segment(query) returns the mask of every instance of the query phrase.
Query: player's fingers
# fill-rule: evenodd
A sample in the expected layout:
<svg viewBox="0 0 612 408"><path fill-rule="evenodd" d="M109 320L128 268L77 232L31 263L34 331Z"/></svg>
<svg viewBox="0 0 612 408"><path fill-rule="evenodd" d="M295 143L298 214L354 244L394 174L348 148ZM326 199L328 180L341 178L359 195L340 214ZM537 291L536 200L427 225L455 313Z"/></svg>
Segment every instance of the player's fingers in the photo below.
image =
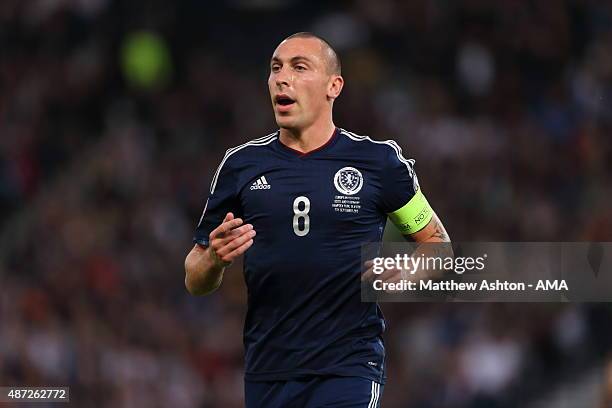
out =
<svg viewBox="0 0 612 408"><path fill-rule="evenodd" d="M219 241L221 247L225 245L234 239L241 236L249 231L253 230L253 224L246 224L234 229L227 233L222 237L217 238Z"/></svg>
<svg viewBox="0 0 612 408"><path fill-rule="evenodd" d="M209 238L211 241L216 238L220 236L241 225L244 221L240 218L236 218L231 220L223 222L216 228L210 233Z"/></svg>
<svg viewBox="0 0 612 408"><path fill-rule="evenodd" d="M373 266L373 262L368 261L363 264L366 268L365 272L362 275L362 281L373 281L376 275L373 271L374 267Z"/></svg>
<svg viewBox="0 0 612 408"><path fill-rule="evenodd" d="M234 216L232 212L228 212L225 217L223 221L224 222L230 221L230 220L234 219Z"/></svg>
<svg viewBox="0 0 612 408"><path fill-rule="evenodd" d="M223 236L215 239L212 244L216 251L220 251L225 254L229 252L233 247L228 248L224 248L229 244L236 239L241 237L253 230L252 224L248 224L234 229Z"/></svg>
<svg viewBox="0 0 612 408"><path fill-rule="evenodd" d="M224 258L234 250L242 245L249 240L253 239L255 237L256 233L253 229L244 234L232 240L226 244L220 249L216 252L220 257L225 260Z"/></svg>
<svg viewBox="0 0 612 408"><path fill-rule="evenodd" d="M392 283L396 283L401 281L403 277L402 270L397 268L392 268L394 269L389 269L384 271L383 278L384 282Z"/></svg>
<svg viewBox="0 0 612 408"><path fill-rule="evenodd" d="M234 218L230 220L223 223L218 227L220 235L221 234L225 234L243 224L243 219L239 218Z"/></svg>
<svg viewBox="0 0 612 408"><path fill-rule="evenodd" d="M229 259L233 260L232 261L244 253L247 249L251 247L253 243L253 239L250 239L231 252L224 258Z"/></svg>

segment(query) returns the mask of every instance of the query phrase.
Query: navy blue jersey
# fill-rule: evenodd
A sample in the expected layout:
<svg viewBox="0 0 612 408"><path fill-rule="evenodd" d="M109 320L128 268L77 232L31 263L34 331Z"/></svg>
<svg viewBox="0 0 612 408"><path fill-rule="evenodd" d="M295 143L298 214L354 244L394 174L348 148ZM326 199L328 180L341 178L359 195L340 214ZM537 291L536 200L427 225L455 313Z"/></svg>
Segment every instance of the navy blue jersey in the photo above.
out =
<svg viewBox="0 0 612 408"><path fill-rule="evenodd" d="M228 211L254 226L257 233L252 246L244 255L244 273L248 291L248 309L244 330L246 379L252 381L292 380L314 375L357 376L384 383L384 348L381 336L386 326L378 304L361 302L361 244L381 240L388 213L396 211L410 201L418 189L412 161L404 159L398 145L391 141L380 142L337 128L327 144L304 155L282 144L276 132L228 150L212 180L209 196L193 241L208 247L209 233L220 224Z"/></svg>

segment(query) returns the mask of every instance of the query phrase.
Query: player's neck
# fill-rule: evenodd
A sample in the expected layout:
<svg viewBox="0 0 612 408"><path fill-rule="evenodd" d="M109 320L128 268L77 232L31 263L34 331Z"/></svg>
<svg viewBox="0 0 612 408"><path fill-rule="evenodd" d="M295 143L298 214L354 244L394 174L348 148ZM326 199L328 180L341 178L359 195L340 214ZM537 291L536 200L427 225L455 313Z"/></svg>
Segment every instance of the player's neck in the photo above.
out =
<svg viewBox="0 0 612 408"><path fill-rule="evenodd" d="M336 128L332 121L320 124L316 124L304 129L295 129L281 128L279 137L281 142L286 146L303 153L306 153L325 145L333 134Z"/></svg>

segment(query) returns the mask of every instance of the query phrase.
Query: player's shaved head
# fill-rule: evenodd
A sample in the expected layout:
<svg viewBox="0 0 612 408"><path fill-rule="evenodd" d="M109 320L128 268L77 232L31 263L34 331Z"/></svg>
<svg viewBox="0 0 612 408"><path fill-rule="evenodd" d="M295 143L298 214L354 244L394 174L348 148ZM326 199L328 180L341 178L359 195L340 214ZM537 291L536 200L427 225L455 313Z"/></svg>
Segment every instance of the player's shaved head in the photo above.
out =
<svg viewBox="0 0 612 408"><path fill-rule="evenodd" d="M323 56L326 62L329 74L341 75L341 63L337 53L330 43L321 37L313 33L309 32L298 32L287 37L282 41L285 41L296 38L316 39L320 42Z"/></svg>
<svg viewBox="0 0 612 408"><path fill-rule="evenodd" d="M334 100L340 95L344 82L341 74L340 62L336 53L327 41L309 32L300 32L285 38L276 48L270 60L270 73L268 79L268 86L277 123L280 128L301 131L315 125L326 128L325 133L334 126L330 120Z"/></svg>

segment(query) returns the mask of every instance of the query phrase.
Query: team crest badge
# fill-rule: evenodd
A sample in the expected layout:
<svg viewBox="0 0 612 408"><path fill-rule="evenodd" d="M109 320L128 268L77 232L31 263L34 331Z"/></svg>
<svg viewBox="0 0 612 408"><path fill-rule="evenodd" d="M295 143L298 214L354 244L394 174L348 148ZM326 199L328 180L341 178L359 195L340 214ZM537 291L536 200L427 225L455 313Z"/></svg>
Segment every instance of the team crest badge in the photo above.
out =
<svg viewBox="0 0 612 408"><path fill-rule="evenodd" d="M353 195L359 192L363 185L363 177L360 171L352 167L344 167L336 172L334 179L334 184L336 188L341 194L348 195Z"/></svg>

